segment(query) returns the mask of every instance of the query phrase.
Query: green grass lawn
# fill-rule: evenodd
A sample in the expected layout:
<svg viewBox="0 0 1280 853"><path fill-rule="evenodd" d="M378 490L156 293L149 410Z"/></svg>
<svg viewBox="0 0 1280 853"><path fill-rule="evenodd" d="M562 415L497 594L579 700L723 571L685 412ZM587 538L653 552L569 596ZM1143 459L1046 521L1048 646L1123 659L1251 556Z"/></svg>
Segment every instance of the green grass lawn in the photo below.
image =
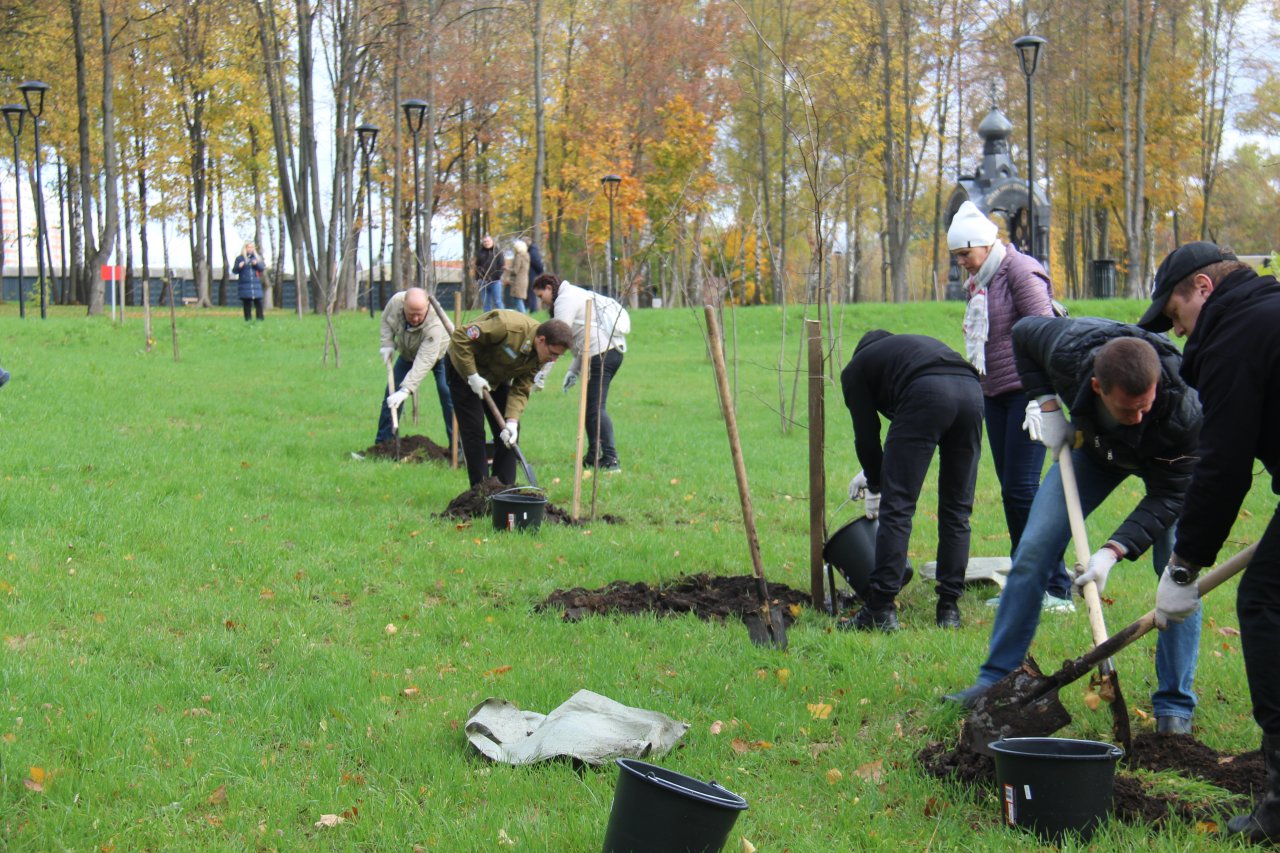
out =
<svg viewBox="0 0 1280 853"><path fill-rule="evenodd" d="M434 517L467 486L465 470L352 459L372 442L384 380L374 320L357 312L336 317L342 367L323 364L324 319L277 312L251 326L230 312L181 312L179 361L172 360L166 315L157 324L157 349L147 354L136 309L122 326L57 307L47 321L0 312L0 363L14 374L0 398L0 847L9 850L599 850L617 770L491 765L472 751L461 729L470 708L492 695L545 714L582 687L687 722L692 727L662 765L720 783L749 800L726 849L748 838L760 851L1039 849L1034 839L1002 830L996 798L940 784L920 772L912 756L928 741L956 737L958 714L938 703L941 693L970 684L987 649L993 588L974 588L961 603L966 627L956 634L934 629L932 585L916 581L902 595L904 631L889 637L834 632L829 616L806 609L791 630L787 653L751 645L744 626L686 619L596 618L569 625L533 606L554 589L622 580L656 583L690 573L749 574L752 568L699 310L634 311L630 348L610 398L624 474L599 480L596 510L624 517L625 525L545 526L537 535L496 534L485 520L464 528ZM768 579L808 590L808 433L804 382L795 403L796 423L784 431L779 398L790 409L802 311L789 312L779 391L781 312L761 307L724 314L742 437ZM1232 584L1206 600L1197 737L1214 748L1238 752L1258 746L1240 657ZM577 394L561 394L562 364L522 419L521 445L555 505L571 504ZM959 304L849 306L838 312L835 378L863 331L879 327L934 335L961 347ZM841 504L857 461L837 381L826 386L827 523L833 531L859 508ZM1220 842L1180 823L1160 830L1113 824L1094 837L1094 850L1216 849ZM1108 624L1117 629L1153 606L1156 574L1148 559L1120 567L1108 587ZM984 457L974 521L973 555L1005 555L1008 547L995 475ZM1073 616L1047 616L1032 650L1046 666L1084 652L1091 643L1084 609ZM1149 713L1155 640L1149 637L1117 658L1130 708ZM1274 507L1267 476L1260 474L1228 548L1256 540ZM934 479L921 500L910 555L918 567L936 548ZM1063 735L1107 738L1111 716L1084 708L1081 689L1064 691L1075 721ZM1139 496L1129 482L1089 522L1091 538L1101 543ZM1139 302L1074 303L1073 314L1136 318ZM434 391L427 387L416 431L444 442ZM315 826L326 813L347 817L336 827Z"/></svg>

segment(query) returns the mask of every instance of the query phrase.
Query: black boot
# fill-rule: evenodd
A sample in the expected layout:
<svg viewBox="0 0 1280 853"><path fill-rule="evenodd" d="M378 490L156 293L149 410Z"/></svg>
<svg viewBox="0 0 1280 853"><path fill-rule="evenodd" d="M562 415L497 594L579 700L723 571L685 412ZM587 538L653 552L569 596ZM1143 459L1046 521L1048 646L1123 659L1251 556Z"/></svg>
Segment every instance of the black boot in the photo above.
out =
<svg viewBox="0 0 1280 853"><path fill-rule="evenodd" d="M1227 835L1241 835L1247 840L1254 843L1280 842L1280 735L1263 734L1261 748L1266 770L1265 787L1251 814L1232 817L1227 824Z"/></svg>
<svg viewBox="0 0 1280 853"><path fill-rule="evenodd" d="M961 629L961 617L957 602L949 599L939 599L936 609L936 627L947 629Z"/></svg>
<svg viewBox="0 0 1280 853"><path fill-rule="evenodd" d="M888 633L898 631L900 626L893 602L885 607L877 609L868 604L863 606L852 619L838 623L837 627L843 630L851 629L867 631L875 630Z"/></svg>

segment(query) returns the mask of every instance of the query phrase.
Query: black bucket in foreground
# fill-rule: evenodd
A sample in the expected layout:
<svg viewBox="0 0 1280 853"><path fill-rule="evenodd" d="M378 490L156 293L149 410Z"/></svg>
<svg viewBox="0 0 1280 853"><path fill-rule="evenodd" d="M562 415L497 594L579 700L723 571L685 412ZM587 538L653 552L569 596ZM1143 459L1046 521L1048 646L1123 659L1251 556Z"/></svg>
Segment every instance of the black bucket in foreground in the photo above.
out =
<svg viewBox="0 0 1280 853"><path fill-rule="evenodd" d="M538 531L544 518L547 499L544 495L516 490L509 490L493 494L490 499L493 523L495 530L519 530Z"/></svg>
<svg viewBox="0 0 1280 853"><path fill-rule="evenodd" d="M1028 828L1045 841L1058 842L1068 833L1076 833L1081 840L1088 840L1096 828L1107 819L1111 810L1115 768L1124 751L1110 743L1074 739L1028 737L1003 739L989 744L995 755L996 778L1003 816L1007 825Z"/></svg>
<svg viewBox="0 0 1280 853"><path fill-rule="evenodd" d="M723 848L740 812L749 808L745 799L713 782L705 783L670 770L633 759L618 758L619 774L602 853L649 853L656 850L665 853L716 853Z"/></svg>

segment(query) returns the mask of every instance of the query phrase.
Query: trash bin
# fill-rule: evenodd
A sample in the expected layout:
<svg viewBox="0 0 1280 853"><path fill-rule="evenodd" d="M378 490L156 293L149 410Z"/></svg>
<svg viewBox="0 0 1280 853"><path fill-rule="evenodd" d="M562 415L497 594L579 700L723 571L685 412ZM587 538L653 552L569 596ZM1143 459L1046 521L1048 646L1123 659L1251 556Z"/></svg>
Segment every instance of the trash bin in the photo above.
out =
<svg viewBox="0 0 1280 853"><path fill-rule="evenodd" d="M1116 294L1116 261L1112 259L1094 259L1092 263L1092 284L1091 293L1093 298L1106 299L1114 298Z"/></svg>

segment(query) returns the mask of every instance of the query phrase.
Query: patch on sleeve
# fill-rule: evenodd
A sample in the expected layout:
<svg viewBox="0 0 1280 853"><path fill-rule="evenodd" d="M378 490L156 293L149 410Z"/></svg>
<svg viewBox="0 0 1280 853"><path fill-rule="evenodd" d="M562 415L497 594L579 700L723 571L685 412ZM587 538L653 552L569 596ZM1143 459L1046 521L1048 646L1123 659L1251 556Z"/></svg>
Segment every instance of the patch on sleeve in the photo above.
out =
<svg viewBox="0 0 1280 853"><path fill-rule="evenodd" d="M481 331L478 325L468 325L465 331L468 338L472 340L476 340L480 337Z"/></svg>
<svg viewBox="0 0 1280 853"><path fill-rule="evenodd" d="M520 352L523 354L527 354L531 351L532 347L532 342L527 340L521 345Z"/></svg>

